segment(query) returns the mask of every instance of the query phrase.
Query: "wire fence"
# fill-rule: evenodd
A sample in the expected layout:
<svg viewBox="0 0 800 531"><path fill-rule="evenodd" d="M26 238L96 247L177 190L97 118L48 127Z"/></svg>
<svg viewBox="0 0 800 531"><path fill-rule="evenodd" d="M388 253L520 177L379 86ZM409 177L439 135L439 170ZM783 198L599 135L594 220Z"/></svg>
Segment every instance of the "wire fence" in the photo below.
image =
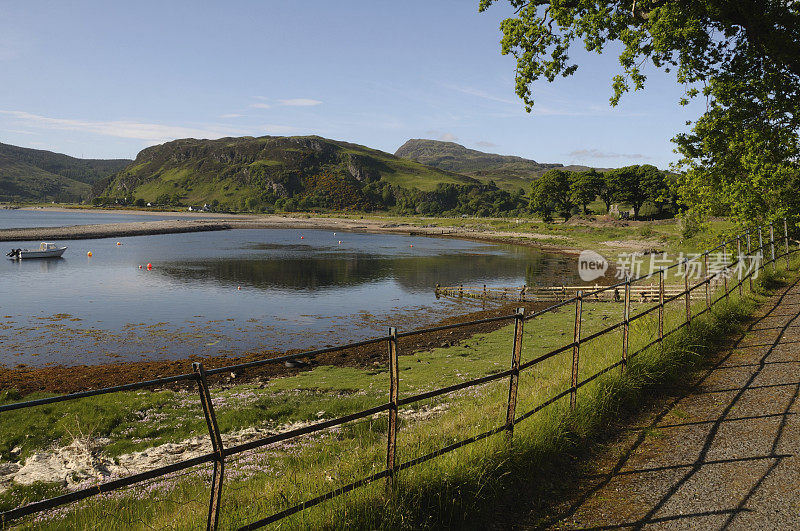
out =
<svg viewBox="0 0 800 531"><path fill-rule="evenodd" d="M766 267L776 268L783 257L789 269L789 256L800 249L790 249L787 224L784 220L783 251L777 253L774 227L769 225L769 240L765 242L761 228L737 236L699 254L643 275L600 288L577 291L574 296L563 299L545 309L526 315L522 307L513 314L405 332L390 327L387 335L358 342L207 370L202 363L192 363L192 372L178 375L88 391L0 405L0 414L85 398L186 382L195 383L212 451L173 463L11 509L0 513L0 523L4 527L16 520L92 497L152 481L165 476L191 473L193 468L209 463L213 464L206 528L215 530L219 524L226 465L233 458L255 450L386 413L388 417L385 468L247 524L240 529L255 529L280 520L377 481L384 480L388 493L395 489L400 472L476 442L501 434L511 442L515 426L555 403L568 397L571 410L576 407L580 389L613 370L625 371L630 360L645 350L659 344L734 292L742 296L745 286L752 292L754 278ZM383 343L387 346L389 389L386 401L373 407L237 444L224 445L208 380L211 376L314 357L351 348ZM507 368L488 375L406 396L400 397L399 339L490 323L513 323L511 364ZM506 380L508 384L504 423L404 461L398 458L397 434L401 407L475 387ZM522 360L525 323L564 308L574 309L574 327L571 331L572 340L547 352L538 352L530 359ZM540 402L526 405L528 411L518 412L518 389L521 374L545 365L559 355L567 357L566 386ZM619 358L588 376L581 359L581 346L620 329ZM607 326L584 316L584 302L598 300L607 292L618 292L624 304L621 320ZM649 315L655 316L656 328L652 340L630 353L630 328L632 323ZM665 307L671 303L685 305L685 316L679 322L665 323ZM648 283L653 294L645 304L633 309L631 297L643 283ZM665 278L673 269L683 275L683 290L665 289ZM747 256L757 256L757 265L734 279L730 273L740 267ZM721 250L725 258L722 269L713 272L709 268L709 255ZM703 269L699 282L691 282L690 273L695 265ZM722 287L714 297L712 282ZM757 235L758 247L752 240Z"/></svg>

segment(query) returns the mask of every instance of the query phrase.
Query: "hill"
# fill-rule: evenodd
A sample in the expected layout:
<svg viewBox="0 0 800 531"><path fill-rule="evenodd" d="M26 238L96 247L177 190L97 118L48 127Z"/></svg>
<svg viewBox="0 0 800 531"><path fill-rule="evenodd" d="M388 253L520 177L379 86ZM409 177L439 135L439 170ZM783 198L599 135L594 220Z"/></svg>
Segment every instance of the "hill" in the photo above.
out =
<svg viewBox="0 0 800 531"><path fill-rule="evenodd" d="M64 202L85 199L90 195L93 184L127 166L132 161L125 159L104 160L100 159L81 159L49 151L26 148L0 143L0 201L54 201Z"/></svg>
<svg viewBox="0 0 800 531"><path fill-rule="evenodd" d="M430 167L364 146L315 136L293 137L233 137L214 140L182 139L147 148L140 152L132 164L98 185L104 195L112 198L141 199L148 202L182 204L218 204L231 209L269 205L309 208L316 206L331 208L366 208L382 206L400 195L400 189L432 193L440 184L459 185L481 185L476 179L456 173Z"/></svg>
<svg viewBox="0 0 800 531"><path fill-rule="evenodd" d="M515 190L521 187L525 190L529 190L531 180L539 176L548 169L564 166L557 163L542 163L520 157L487 153L467 148L457 143L423 139L410 139L395 152L396 156L445 170L455 172L474 177L485 182L492 180L500 187L509 190Z"/></svg>

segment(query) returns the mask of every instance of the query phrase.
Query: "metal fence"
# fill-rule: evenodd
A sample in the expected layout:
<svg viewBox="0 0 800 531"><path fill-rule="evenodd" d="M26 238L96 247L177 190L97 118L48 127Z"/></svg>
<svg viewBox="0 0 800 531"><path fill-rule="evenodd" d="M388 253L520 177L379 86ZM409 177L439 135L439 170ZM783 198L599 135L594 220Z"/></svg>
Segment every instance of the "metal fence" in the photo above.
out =
<svg viewBox="0 0 800 531"><path fill-rule="evenodd" d="M394 488L399 472L470 444L502 433L510 442L516 425L568 395L571 409L576 407L579 389L617 367L624 371L630 359L691 323L692 318L705 313L736 289L741 296L746 282L752 291L753 277L770 264L776 270L779 259L784 258L789 269L789 256L800 249L790 249L787 224L784 219L783 252L776 254L776 242L773 225L769 225L769 241L765 243L761 228L737 236L692 258L677 262L650 273L599 289L582 291L547 308L528 315L520 308L513 314L400 333L392 326L387 335L349 344L207 370L202 363L193 363L191 373L94 390L15 403L0 405L0 413L95 396L184 382L195 382L212 446L212 452L168 465L39 501L0 513L0 524L4 527L14 520L147 481L206 463L214 463L206 528L218 528L226 459L241 453L324 430L388 411L388 434L385 469L250 523L240 529L259 528L381 479L385 479L387 491ZM387 402L365 410L225 448L217 422L208 381L209 376L289 361L379 343L387 345L390 383ZM482 324L514 322L512 358L509 369L445 387L401 398L399 392L398 339ZM399 407L507 378L509 383L505 422L494 428L401 463L396 458ZM516 413L518 381L521 373L557 355L572 350L570 386L521 414ZM521 362L524 323L567 305L574 305L575 315L572 341L533 359ZM595 300L608 290L622 290L624 306L622 320L586 336L581 336L583 301ZM580 380L579 365L581 344L622 328L619 360ZM658 329L656 337L635 352L629 352L629 331L631 323L657 311ZM631 315L631 294L636 283L651 282L654 276L658 278L657 303ZM665 305L681 299L685 301L685 320L670 330L664 331ZM744 260L743 254L759 256L758 267L749 270L734 284L728 273ZM684 287L680 292L666 291L664 281L669 270L683 267ZM734 256L735 260L725 263L721 271L710 273L708 263L709 255L722 249L723 256ZM704 274L699 282L689 285L689 263L702 260ZM693 316L691 307L693 292L703 289L705 308ZM719 296L712 299L711 282L721 283L724 288ZM758 235L758 247L753 248L751 237ZM762 260L766 250L770 258ZM736 254L730 252L735 244Z"/></svg>

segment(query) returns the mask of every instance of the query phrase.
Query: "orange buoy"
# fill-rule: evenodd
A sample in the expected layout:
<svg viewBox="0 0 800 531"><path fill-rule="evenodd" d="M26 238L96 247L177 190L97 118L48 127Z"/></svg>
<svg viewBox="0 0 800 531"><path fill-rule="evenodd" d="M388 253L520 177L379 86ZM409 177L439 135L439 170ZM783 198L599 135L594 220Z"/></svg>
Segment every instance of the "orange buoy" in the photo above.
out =
<svg viewBox="0 0 800 531"><path fill-rule="evenodd" d="M411 244L410 247L413 248L413 244Z"/></svg>
<svg viewBox="0 0 800 531"><path fill-rule="evenodd" d="M123 244L120 242L116 242L117 247L118 246L120 246Z"/></svg>
<svg viewBox="0 0 800 531"><path fill-rule="evenodd" d="M138 268L141 269L142 269L142 265L139 265Z"/></svg>
<svg viewBox="0 0 800 531"><path fill-rule="evenodd" d="M89 257L93 257L91 256L93 255L91 251L89 251L88 253L87 251L87 256Z"/></svg>
<svg viewBox="0 0 800 531"><path fill-rule="evenodd" d="M304 236L301 236L300 239L304 239Z"/></svg>
<svg viewBox="0 0 800 531"><path fill-rule="evenodd" d="M338 244L341 244L343 242L340 240L339 239Z"/></svg>
<svg viewBox="0 0 800 531"><path fill-rule="evenodd" d="M237 290L241 290L241 286L239 286L238 285Z"/></svg>
<svg viewBox="0 0 800 531"><path fill-rule="evenodd" d="M149 263L147 265L147 270L152 270L152 265L153 264Z"/></svg>

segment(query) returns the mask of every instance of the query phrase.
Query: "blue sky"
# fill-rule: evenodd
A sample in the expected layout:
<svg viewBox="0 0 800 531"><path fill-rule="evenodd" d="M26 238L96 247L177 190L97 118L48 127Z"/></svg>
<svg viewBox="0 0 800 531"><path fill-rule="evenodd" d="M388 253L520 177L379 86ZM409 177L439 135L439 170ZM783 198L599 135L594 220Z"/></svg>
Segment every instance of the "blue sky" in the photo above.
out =
<svg viewBox="0 0 800 531"><path fill-rule="evenodd" d="M474 149L531 158L541 162L577 163L603 167L649 162L663 168L677 159L669 139L703 111L702 101L681 109L676 103L682 91L672 76L650 69L647 91L627 95L616 109L609 106L610 78L620 69L611 47L603 57L576 50L573 56L582 64L575 76L535 87L537 105L529 115L514 93L514 59L499 54L500 21L511 13L502 3L482 14L477 12L477 0L339 1L263 1L57 2L0 0L0 142L61 152L80 157L132 158L144 147L177 138L255 135L316 135L353 142L392 152L410 137L452 140Z"/></svg>

